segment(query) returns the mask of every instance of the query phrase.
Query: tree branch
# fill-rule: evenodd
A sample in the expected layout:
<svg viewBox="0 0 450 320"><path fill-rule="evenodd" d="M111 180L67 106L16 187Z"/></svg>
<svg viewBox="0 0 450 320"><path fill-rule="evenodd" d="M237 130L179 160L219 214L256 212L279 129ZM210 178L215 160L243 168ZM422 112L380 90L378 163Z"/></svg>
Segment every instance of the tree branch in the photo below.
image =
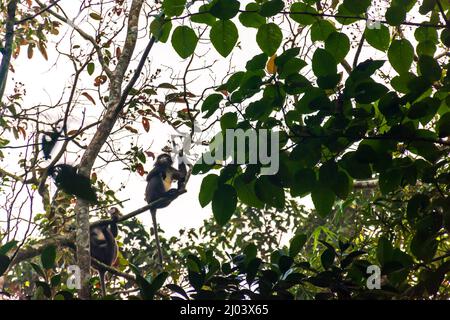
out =
<svg viewBox="0 0 450 320"><path fill-rule="evenodd" d="M7 16L5 37L3 53L2 60L0 66L0 102L1 102L6 86L6 82L11 59L12 51L14 36L14 27L15 17L17 6L18 0L10 0L7 7Z"/></svg>

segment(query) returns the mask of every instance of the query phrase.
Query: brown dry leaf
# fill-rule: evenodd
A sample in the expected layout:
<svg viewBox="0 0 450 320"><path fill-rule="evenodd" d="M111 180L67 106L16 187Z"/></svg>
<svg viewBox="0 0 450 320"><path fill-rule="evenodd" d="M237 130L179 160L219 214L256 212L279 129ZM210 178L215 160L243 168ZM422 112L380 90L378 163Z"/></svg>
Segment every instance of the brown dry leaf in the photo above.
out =
<svg viewBox="0 0 450 320"><path fill-rule="evenodd" d="M28 46L27 51L27 55L28 59L32 59L33 55L33 44L30 43Z"/></svg>
<svg viewBox="0 0 450 320"><path fill-rule="evenodd" d="M89 101L95 105L96 105L96 103L92 96L87 93L88 92L83 92L81 95L85 96Z"/></svg>
<svg viewBox="0 0 450 320"><path fill-rule="evenodd" d="M143 117L142 120L142 124L145 131L148 132L150 128L150 124L148 119L145 117Z"/></svg>
<svg viewBox="0 0 450 320"><path fill-rule="evenodd" d="M42 42L39 42L38 47L39 50L45 59L46 60L48 60L48 57L47 52L45 46L46 45Z"/></svg>
<svg viewBox="0 0 450 320"><path fill-rule="evenodd" d="M127 125L126 124L125 129L135 134L139 133L138 132L138 130L137 130L131 126Z"/></svg>
<svg viewBox="0 0 450 320"><path fill-rule="evenodd" d="M277 72L277 68L275 62L275 60L277 56L275 53L273 56L271 56L266 65L266 69L268 73L273 75L274 74Z"/></svg>
<svg viewBox="0 0 450 320"><path fill-rule="evenodd" d="M67 132L67 135L70 136L76 135L78 132L78 130L71 130Z"/></svg>

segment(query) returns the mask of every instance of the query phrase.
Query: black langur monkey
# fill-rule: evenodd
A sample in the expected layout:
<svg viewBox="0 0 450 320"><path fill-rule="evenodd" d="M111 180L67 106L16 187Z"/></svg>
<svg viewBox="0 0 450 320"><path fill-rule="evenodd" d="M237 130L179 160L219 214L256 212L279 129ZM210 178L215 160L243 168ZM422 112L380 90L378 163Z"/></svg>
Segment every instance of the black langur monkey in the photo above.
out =
<svg viewBox="0 0 450 320"><path fill-rule="evenodd" d="M120 213L118 209L112 206L109 212L113 222L108 225L103 225L90 228L90 250L91 256L106 265L111 266L114 264L117 258L118 248L117 243L115 239L118 233L117 223ZM93 267L98 271L99 275L103 298L106 294L105 279L106 268L93 264Z"/></svg>
<svg viewBox="0 0 450 320"><path fill-rule="evenodd" d="M178 170L172 167L173 162L171 157L168 153L164 153L158 156L155 162L154 167L147 176L147 184L145 194L145 200L149 203L153 202L161 198L165 198L162 202L150 209L150 212L152 216L154 231L160 266L162 267L163 259L157 228L156 215L157 208L158 209L166 207L177 197L177 191L184 189L184 185L186 174L186 167L182 159L182 152L179 153L179 168ZM178 180L178 185L177 189L171 187L173 180Z"/></svg>

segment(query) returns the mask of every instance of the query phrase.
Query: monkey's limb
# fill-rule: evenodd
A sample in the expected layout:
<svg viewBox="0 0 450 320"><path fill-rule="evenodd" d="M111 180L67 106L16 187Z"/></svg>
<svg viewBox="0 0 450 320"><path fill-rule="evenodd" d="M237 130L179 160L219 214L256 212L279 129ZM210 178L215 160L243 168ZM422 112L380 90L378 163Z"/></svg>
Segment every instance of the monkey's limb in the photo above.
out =
<svg viewBox="0 0 450 320"><path fill-rule="evenodd" d="M156 217L156 209L151 209L150 212L152 217L154 233L155 237L158 254L158 258L160 270L161 269L163 268L163 256L159 238L158 231L158 227Z"/></svg>
<svg viewBox="0 0 450 320"><path fill-rule="evenodd" d="M100 280L102 295L102 297L105 297L106 295L106 290L105 279L105 275L106 271L104 270L100 271L98 271Z"/></svg>

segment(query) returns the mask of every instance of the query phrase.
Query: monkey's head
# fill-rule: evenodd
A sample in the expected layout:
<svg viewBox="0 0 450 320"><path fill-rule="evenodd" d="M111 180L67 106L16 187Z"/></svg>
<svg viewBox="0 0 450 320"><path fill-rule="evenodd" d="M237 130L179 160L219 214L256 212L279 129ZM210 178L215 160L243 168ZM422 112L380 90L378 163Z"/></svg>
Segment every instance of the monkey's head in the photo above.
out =
<svg viewBox="0 0 450 320"><path fill-rule="evenodd" d="M168 154L164 153L160 155L159 155L156 160L155 166L168 167L172 166L173 162L171 156Z"/></svg>

